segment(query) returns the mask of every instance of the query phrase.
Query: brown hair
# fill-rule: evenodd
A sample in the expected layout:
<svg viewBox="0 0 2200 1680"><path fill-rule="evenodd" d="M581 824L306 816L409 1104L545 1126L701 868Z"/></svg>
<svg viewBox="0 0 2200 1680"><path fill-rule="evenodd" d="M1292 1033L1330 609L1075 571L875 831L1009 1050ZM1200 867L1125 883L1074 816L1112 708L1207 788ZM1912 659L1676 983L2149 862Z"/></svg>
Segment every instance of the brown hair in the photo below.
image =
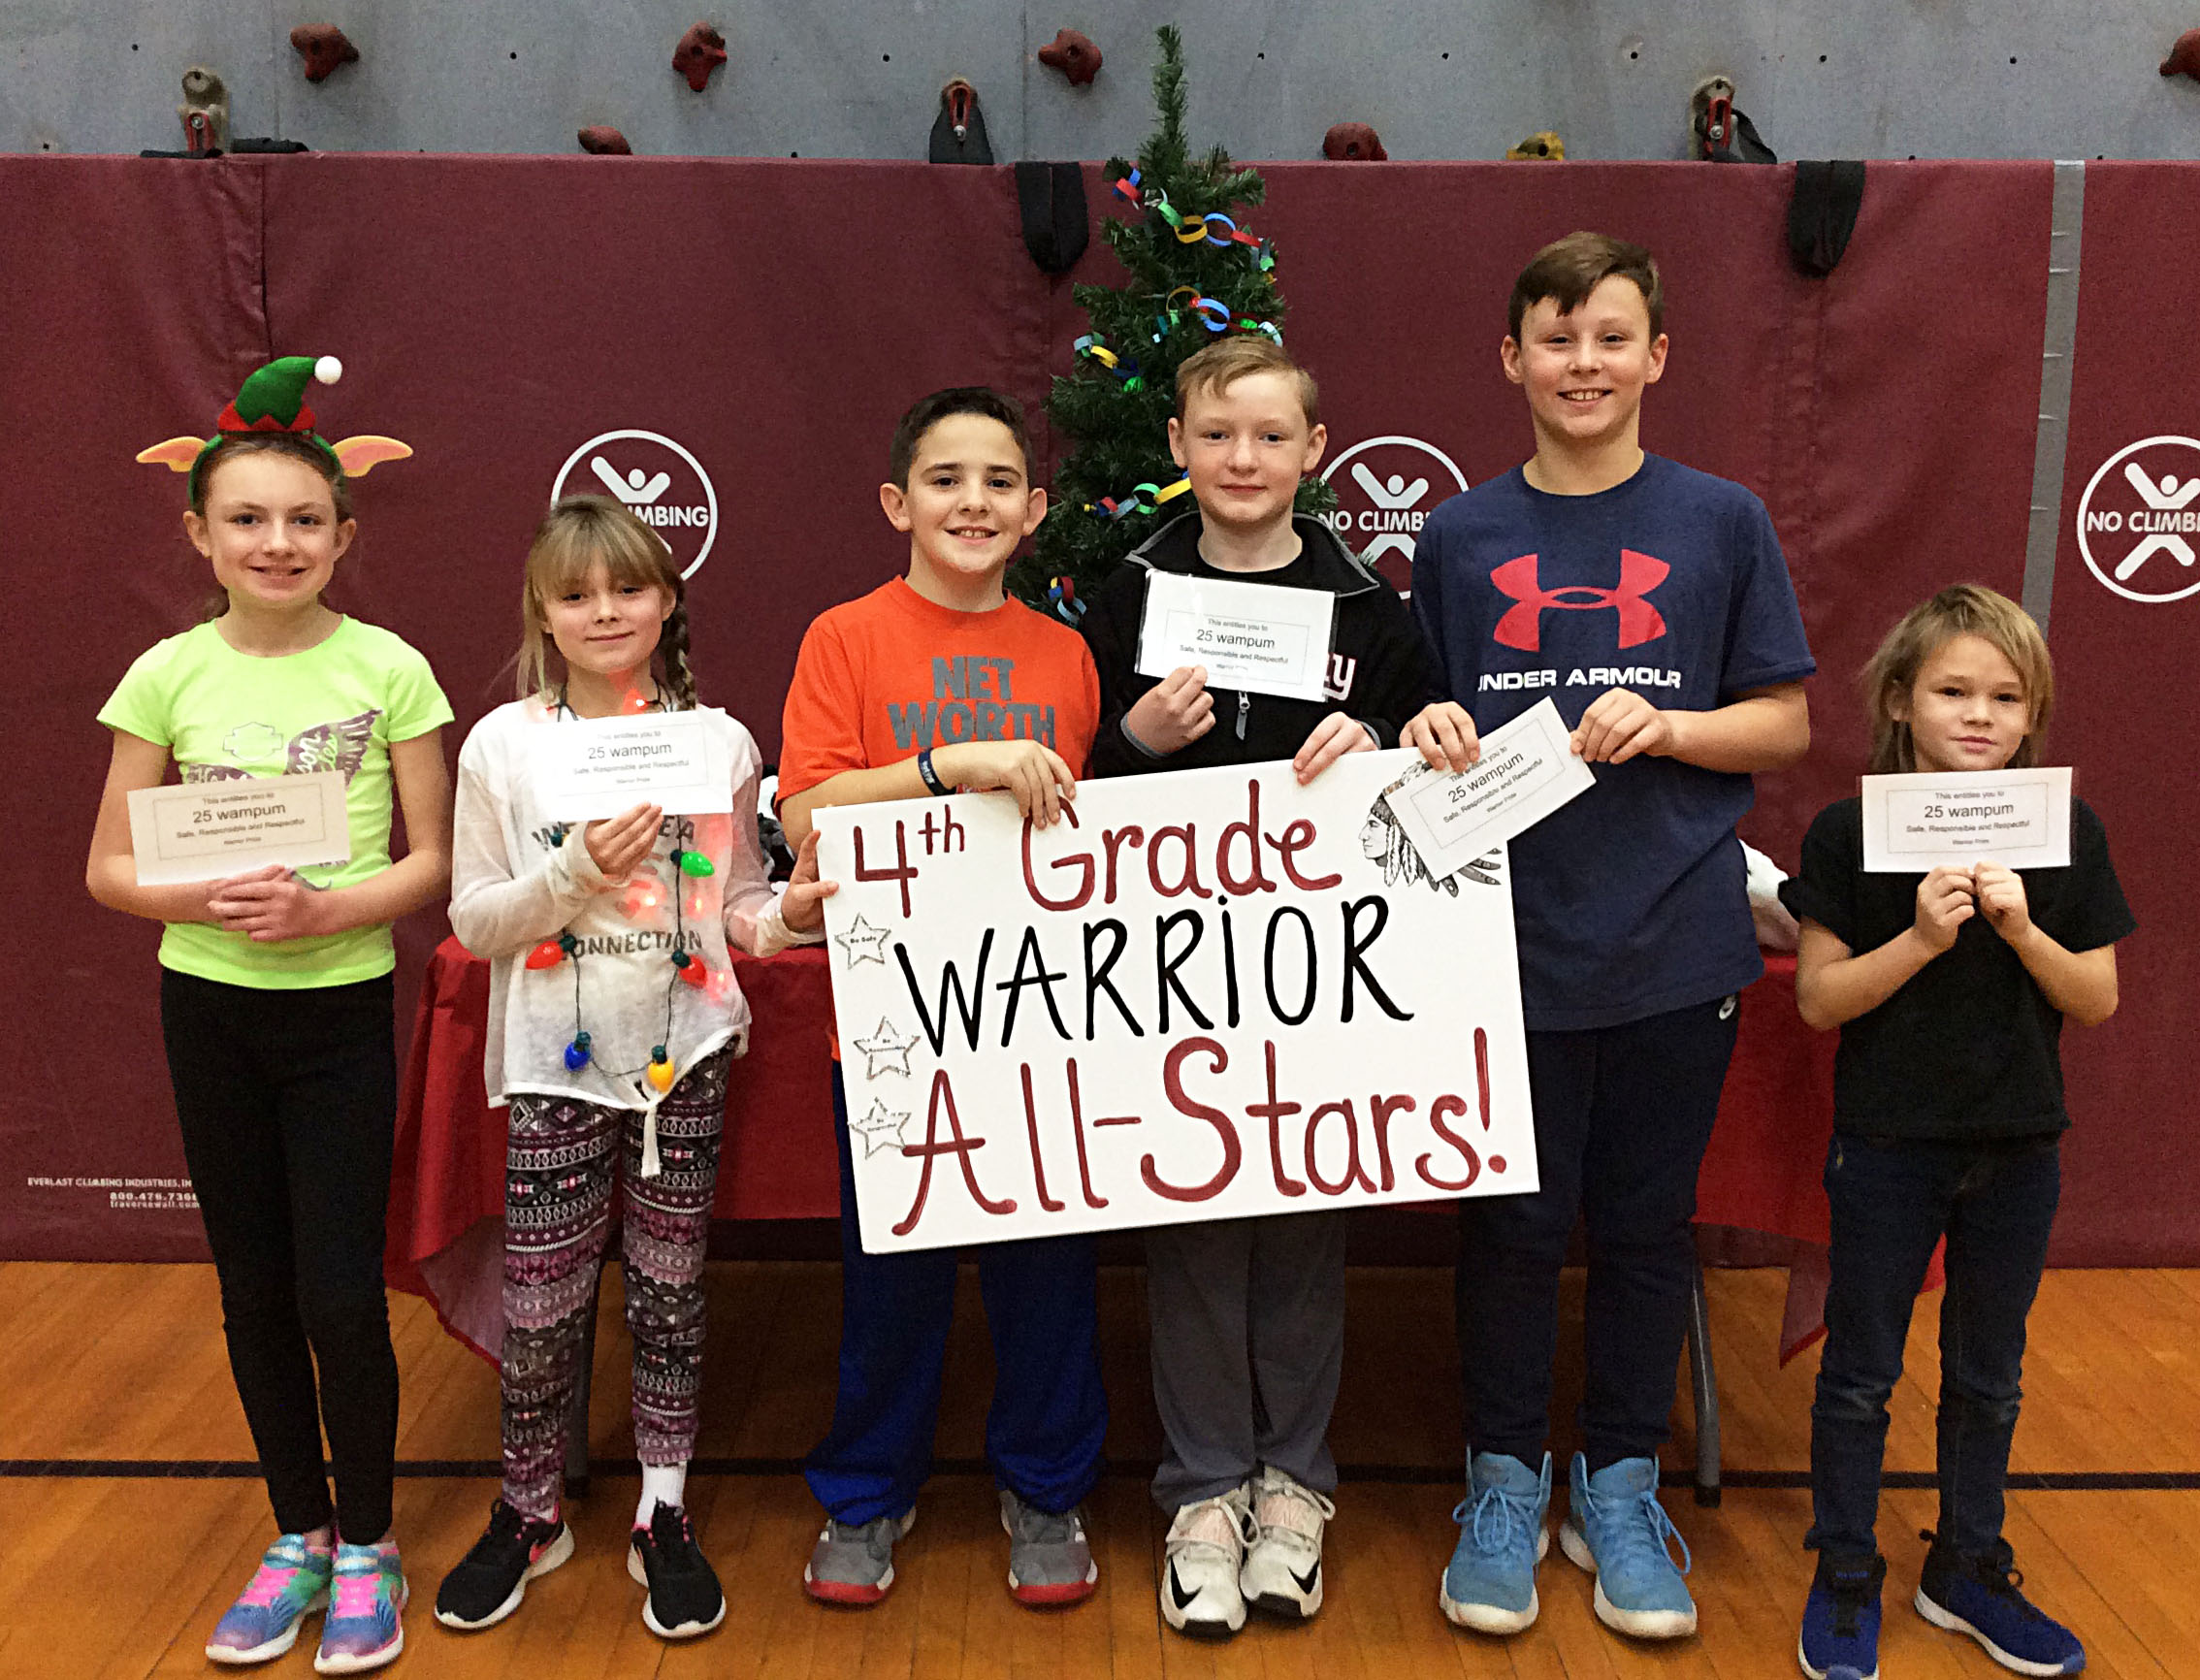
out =
<svg viewBox="0 0 2200 1680"><path fill-rule="evenodd" d="M986 386L945 388L922 399L901 415L890 446L890 482L906 492L912 466L924 435L941 421L958 414L973 414L997 421L1010 432L1023 458L1026 480L1031 478L1031 450L1023 407L1013 398Z"/></svg>
<svg viewBox="0 0 2200 1680"><path fill-rule="evenodd" d="M1238 380L1256 373L1277 372L1293 380L1310 430L1318 423L1318 390L1313 376L1279 344L1262 336L1239 335L1221 339L1189 356L1176 371L1175 417L1181 422L1184 418L1192 394L1208 389L1219 395Z"/></svg>
<svg viewBox="0 0 2200 1680"><path fill-rule="evenodd" d="M197 466L191 479L194 494L189 503L191 511L203 516L208 488L219 464L233 457L250 453L273 453L296 459L312 468L329 485L337 517L340 523L354 518L348 479L332 455L304 436L281 432L224 434Z"/></svg>
<svg viewBox="0 0 2200 1680"><path fill-rule="evenodd" d="M683 577L667 546L622 502L599 494L566 497L552 505L535 530L526 561L522 606L523 637L517 660L517 689L521 698L548 692L551 640L542 602L583 586L593 565L600 562L611 584L661 589L672 598L673 608L663 625L657 650L663 660L659 683L683 710L696 704L694 681L687 660L689 636Z"/></svg>
<svg viewBox="0 0 2200 1680"><path fill-rule="evenodd" d="M1644 297L1651 338L1654 341L1663 330L1663 287L1657 264L1648 249L1607 235L1580 230L1541 247L1517 278L1508 305L1508 335L1518 342L1527 309L1546 298L1554 302L1563 316L1579 307L1603 279L1617 275L1633 281Z"/></svg>
<svg viewBox="0 0 2200 1680"><path fill-rule="evenodd" d="M2036 766L2053 705L2054 684L2049 650L2036 623L2018 603L1984 586L1965 584L1948 588L1909 611L1887 636L1861 671L1860 684L1873 726L1869 774L1909 773L1918 768L1910 725L1892 716L1892 701L1912 690L1925 662L1948 640L1964 633L1981 637L2001 653L2020 675L2029 712L2026 731L2010 762L2013 768Z"/></svg>

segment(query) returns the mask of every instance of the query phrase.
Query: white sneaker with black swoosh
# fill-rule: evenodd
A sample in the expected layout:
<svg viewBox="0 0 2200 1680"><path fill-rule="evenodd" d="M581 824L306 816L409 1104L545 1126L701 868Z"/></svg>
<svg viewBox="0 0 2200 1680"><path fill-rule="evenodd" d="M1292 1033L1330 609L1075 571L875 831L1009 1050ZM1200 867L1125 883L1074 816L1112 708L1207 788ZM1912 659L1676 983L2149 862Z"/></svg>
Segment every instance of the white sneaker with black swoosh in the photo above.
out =
<svg viewBox="0 0 2200 1680"><path fill-rule="evenodd" d="M1264 1613L1293 1621L1313 1617L1323 1603L1322 1542L1326 1521L1336 1516L1334 1502L1276 1467L1264 1467L1250 1487L1255 1533L1241 1569L1240 1584L1244 1599Z"/></svg>
<svg viewBox="0 0 2200 1680"><path fill-rule="evenodd" d="M1172 1629L1194 1637L1224 1640L1244 1627L1247 1608L1239 1583L1246 1548L1255 1533L1247 1489L1242 1486L1222 1495L1180 1507L1169 1529L1158 1599L1164 1620Z"/></svg>

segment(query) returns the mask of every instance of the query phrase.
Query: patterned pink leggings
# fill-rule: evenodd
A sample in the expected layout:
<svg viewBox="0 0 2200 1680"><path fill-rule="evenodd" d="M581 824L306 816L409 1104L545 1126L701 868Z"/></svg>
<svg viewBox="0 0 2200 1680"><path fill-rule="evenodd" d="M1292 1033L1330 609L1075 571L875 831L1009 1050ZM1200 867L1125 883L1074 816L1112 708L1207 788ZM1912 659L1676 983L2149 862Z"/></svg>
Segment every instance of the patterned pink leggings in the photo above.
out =
<svg viewBox="0 0 2200 1680"><path fill-rule="evenodd" d="M605 1246L623 1153L625 1187L623 1248L627 1318L633 1344L632 1407L638 1456L645 1465L684 1464L695 1448L705 1312L701 1276L722 1135L729 1051L720 1050L695 1066L663 1099L657 1114L662 1175L640 1177L644 1115L564 1097L515 1093L510 1100L501 1380L503 1499L526 1515L546 1519L558 1509L568 1413Z"/></svg>

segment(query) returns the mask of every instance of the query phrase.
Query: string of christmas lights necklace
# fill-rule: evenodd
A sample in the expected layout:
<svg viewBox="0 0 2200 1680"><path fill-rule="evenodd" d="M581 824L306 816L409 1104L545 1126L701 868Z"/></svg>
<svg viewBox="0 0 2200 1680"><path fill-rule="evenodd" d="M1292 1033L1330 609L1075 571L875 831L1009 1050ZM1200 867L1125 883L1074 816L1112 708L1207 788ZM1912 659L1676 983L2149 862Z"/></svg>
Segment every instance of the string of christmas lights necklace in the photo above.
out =
<svg viewBox="0 0 2200 1680"><path fill-rule="evenodd" d="M620 1081L643 1074L660 1096L669 1091L675 1077L668 1053L675 987L682 983L700 989L709 984L708 965L684 948L684 910L677 877L705 878L715 874L715 867L706 854L688 850L676 841L668 859L676 873L671 894L675 922L670 958L673 974L666 984L663 1041L655 1045L647 1067L619 1071L598 1067L608 1077ZM581 989L581 942L569 929L539 943L524 960L527 970L543 971L569 960L573 969L575 1031L563 1052L566 1068L576 1073L594 1060L593 1038L583 1023ZM576 717L562 691L553 716ZM553 845L563 846L569 830L561 823L551 829Z"/></svg>

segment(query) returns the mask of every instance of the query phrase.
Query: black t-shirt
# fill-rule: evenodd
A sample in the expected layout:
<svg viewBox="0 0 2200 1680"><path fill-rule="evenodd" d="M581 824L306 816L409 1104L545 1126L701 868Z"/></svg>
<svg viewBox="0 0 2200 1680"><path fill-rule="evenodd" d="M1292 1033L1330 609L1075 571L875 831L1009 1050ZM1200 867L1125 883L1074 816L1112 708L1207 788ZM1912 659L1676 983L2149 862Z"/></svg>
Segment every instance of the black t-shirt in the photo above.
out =
<svg viewBox="0 0 2200 1680"><path fill-rule="evenodd" d="M2057 1045L2063 1017L1982 914L1961 923L1955 943L1875 1009L1842 1025L1835 1066L1835 1126L1845 1132L1900 1138L1975 1140L2058 1132L2068 1125ZM1799 874L1780 887L1782 900L1796 916L1819 921L1858 955L1876 950L1914 924L1921 873L1863 873L1860 798L1850 797L1821 811L1804 839ZM2070 866L2020 871L2032 921L2072 953L2095 949L2120 939L2136 927L2111 864L2104 828L2088 805L2073 797Z"/></svg>

